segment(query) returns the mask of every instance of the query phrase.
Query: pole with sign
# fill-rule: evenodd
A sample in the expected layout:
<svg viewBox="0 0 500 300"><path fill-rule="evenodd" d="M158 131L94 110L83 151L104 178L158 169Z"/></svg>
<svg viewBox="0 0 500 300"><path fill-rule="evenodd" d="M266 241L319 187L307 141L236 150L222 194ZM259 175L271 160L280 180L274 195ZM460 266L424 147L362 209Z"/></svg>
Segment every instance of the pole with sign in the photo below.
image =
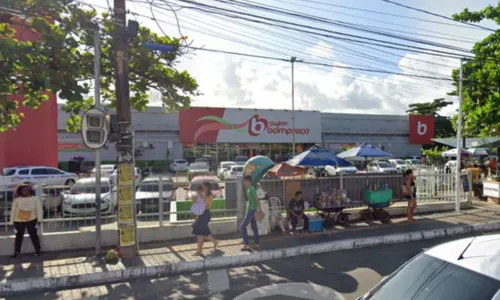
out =
<svg viewBox="0 0 500 300"><path fill-rule="evenodd" d="M95 171L96 191L96 246L95 244L96 255L100 254L101 244L101 150L97 149L95 153L95 165L96 173ZM100 96L100 31L97 25L94 32L95 54L95 80L94 84L95 94L95 109L101 109Z"/></svg>

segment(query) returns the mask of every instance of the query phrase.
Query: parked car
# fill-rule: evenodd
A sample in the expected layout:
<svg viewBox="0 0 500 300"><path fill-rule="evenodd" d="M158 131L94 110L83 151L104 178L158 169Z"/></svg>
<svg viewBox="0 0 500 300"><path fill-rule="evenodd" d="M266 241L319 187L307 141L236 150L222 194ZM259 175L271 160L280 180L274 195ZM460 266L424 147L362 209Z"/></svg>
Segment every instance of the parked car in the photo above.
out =
<svg viewBox="0 0 500 300"><path fill-rule="evenodd" d="M457 161L455 160L449 160L445 165L445 172L448 173L455 173L457 169Z"/></svg>
<svg viewBox="0 0 500 300"><path fill-rule="evenodd" d="M94 215L96 211L96 181L94 176L89 178L84 178L77 181L68 192L62 192L63 199L62 212L63 217L66 217L74 215ZM111 182L109 178L103 177L101 180L101 213L109 215L114 213L117 202L116 193L112 188Z"/></svg>
<svg viewBox="0 0 500 300"><path fill-rule="evenodd" d="M494 234L461 239L438 245L418 255L407 262L390 275L386 277L376 286L357 300L414 299L457 299L466 300L487 299L496 300L500 299L500 260L497 255L500 251L500 234Z"/></svg>
<svg viewBox="0 0 500 300"><path fill-rule="evenodd" d="M337 176L341 174L354 174L359 171L358 170L355 166L351 166L343 167L338 166L326 165L324 171L327 176Z"/></svg>
<svg viewBox="0 0 500 300"><path fill-rule="evenodd" d="M52 186L45 188L43 188L42 193L41 202L42 200L42 206L45 213L52 211L58 211L62 210L63 193L68 193L71 187L65 185L63 186Z"/></svg>
<svg viewBox="0 0 500 300"><path fill-rule="evenodd" d="M382 173L393 174L397 174L397 169L387 161L374 161L369 163L367 167L367 171L370 173Z"/></svg>
<svg viewBox="0 0 500 300"><path fill-rule="evenodd" d="M134 183L136 188L139 186L142 180L142 176L141 171L139 168L135 167L134 170ZM112 174L109 178L111 182L111 184L116 185L118 182L118 169L115 169Z"/></svg>
<svg viewBox="0 0 500 300"><path fill-rule="evenodd" d="M223 198L223 194L222 191L224 187L219 185L218 178L215 176L197 176L193 178L194 179L190 182L189 186L184 188L184 190L188 191L186 193L185 200L190 200L192 196L196 193L196 189L202 184L205 182L209 182L211 186L212 194L215 198Z"/></svg>
<svg viewBox="0 0 500 300"><path fill-rule="evenodd" d="M246 156L237 156L234 160L237 165L243 165L248 161L248 157Z"/></svg>
<svg viewBox="0 0 500 300"><path fill-rule="evenodd" d="M135 199L137 204L137 212L148 213L154 213L159 212L160 190L160 182L161 184L161 196L163 204L163 212L170 212L170 202L176 200L176 195L175 191L177 190L171 177L163 177L153 176L147 178L142 181L135 195Z"/></svg>
<svg viewBox="0 0 500 300"><path fill-rule="evenodd" d="M187 160L183 159L176 159L171 163L169 167L171 172L184 172L188 171L189 167L189 164Z"/></svg>
<svg viewBox="0 0 500 300"><path fill-rule="evenodd" d="M239 165L232 165L228 170L224 172L224 179L227 180L236 180L237 176L242 176L243 172L243 166Z"/></svg>
<svg viewBox="0 0 500 300"><path fill-rule="evenodd" d="M406 163L404 160L400 159L390 159L389 161L396 169L399 173L404 173L407 169L408 168Z"/></svg>
<svg viewBox="0 0 500 300"><path fill-rule="evenodd" d="M421 161L417 159L406 159L405 162L407 166L407 169L414 169L421 165Z"/></svg>
<svg viewBox="0 0 500 300"><path fill-rule="evenodd" d="M217 172L217 176L222 179L224 178L225 171L229 170L229 168L233 165L235 165L235 162L231 161L225 161L221 162L218 168Z"/></svg>
<svg viewBox="0 0 500 300"><path fill-rule="evenodd" d="M117 166L113 164L105 164L100 166L101 170L101 177L110 177L117 168ZM91 172L91 177L95 177L96 172L96 168L93 168Z"/></svg>
<svg viewBox="0 0 500 300"><path fill-rule="evenodd" d="M188 172L188 180L190 180L196 176L201 175L207 175L210 171L209 172L209 167L206 163L202 162L196 162L191 164L190 164Z"/></svg>
<svg viewBox="0 0 500 300"><path fill-rule="evenodd" d="M45 166L16 166L14 167L4 168L2 174L0 177L0 187L11 188L23 183L49 185L73 185L78 179L78 175L60 170L58 169Z"/></svg>

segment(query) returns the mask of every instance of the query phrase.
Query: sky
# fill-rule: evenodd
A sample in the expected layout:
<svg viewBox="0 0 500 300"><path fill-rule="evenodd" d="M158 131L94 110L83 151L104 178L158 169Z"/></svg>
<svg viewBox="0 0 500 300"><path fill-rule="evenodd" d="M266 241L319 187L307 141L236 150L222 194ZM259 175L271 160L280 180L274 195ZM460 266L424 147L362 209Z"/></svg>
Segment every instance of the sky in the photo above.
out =
<svg viewBox="0 0 500 300"><path fill-rule="evenodd" d="M408 52L404 50L388 49L281 28L266 24L259 24L186 8L176 11L180 27L176 25L176 17L163 0L137 0L127 2L127 9L133 13L126 16L157 32L178 37L187 36L191 46L286 59L294 56L306 62L322 63L329 66L321 66L298 63L294 64L294 96L296 109L341 113L404 114L411 103L432 101L437 98L444 98L455 103L442 112L447 115L453 115L457 109L458 98L446 95L454 88L449 81L345 69L350 67L381 70L408 75L418 75L451 79L451 71L459 66L458 59ZM299 29L317 28L341 33L361 36L408 45L438 49L408 41L353 30L337 25L345 22L372 30L383 30L390 33L467 49L488 35L488 31L482 30L400 7L378 0L243 0L240 1L289 11L296 16L278 14L230 4L222 4L214 0L196 0L196 2L244 13L268 18L271 23L276 19L305 26ZM187 70L198 82L202 95L193 99L192 105L199 106L232 107L268 109L292 109L292 71L290 62L280 61L195 50L191 55L181 58L177 64L178 70ZM477 10L496 3L490 0L399 0L397 2L448 16L467 8ZM303 19L303 15L311 15L338 24L335 25ZM160 105L160 94L152 90L150 101L151 105ZM81 0L99 8L107 2L96 0ZM168 2L175 9L188 4L173 0ZM495 29L496 24L487 22L480 24ZM383 15L375 12L380 12L393 15ZM155 5L151 11L151 1Z"/></svg>

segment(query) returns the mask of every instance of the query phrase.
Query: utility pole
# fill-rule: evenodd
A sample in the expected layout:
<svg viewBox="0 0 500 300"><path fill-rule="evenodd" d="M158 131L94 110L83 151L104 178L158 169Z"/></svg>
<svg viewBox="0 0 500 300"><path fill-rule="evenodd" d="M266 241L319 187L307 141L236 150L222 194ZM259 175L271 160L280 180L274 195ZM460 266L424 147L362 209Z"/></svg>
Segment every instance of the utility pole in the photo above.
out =
<svg viewBox="0 0 500 300"><path fill-rule="evenodd" d="M126 26L126 0L114 0L115 20L115 34L114 34L116 57L115 71L116 87L116 95L117 103L116 108L119 127L119 138L117 142L118 164L118 210L119 250L121 258L127 258L134 257L138 251L138 247L136 235L136 210L134 198L135 194L134 183L134 160L133 137L133 130L131 120L131 111L129 90L128 56Z"/></svg>
<svg viewBox="0 0 500 300"><path fill-rule="evenodd" d="M295 130L295 110L294 91L294 64L296 61L296 57L291 57L291 71L292 91L292 141L293 155L294 157L296 153L296 149Z"/></svg>
<svg viewBox="0 0 500 300"><path fill-rule="evenodd" d="M461 182L460 178L461 174L461 161L462 139L462 94L463 72L463 61L461 58L460 62L459 79L459 105L457 123L457 156L456 179L456 198L455 209L458 213L460 210L460 198Z"/></svg>
<svg viewBox="0 0 500 300"><path fill-rule="evenodd" d="M96 255L99 255L101 248L101 150L97 149L95 153L95 165L96 171L95 175L96 185L96 246L95 244ZM100 92L100 32L99 27L97 24L94 31L94 39L95 69L94 74L95 78L94 82L95 94L94 98L95 102L95 109L101 109Z"/></svg>

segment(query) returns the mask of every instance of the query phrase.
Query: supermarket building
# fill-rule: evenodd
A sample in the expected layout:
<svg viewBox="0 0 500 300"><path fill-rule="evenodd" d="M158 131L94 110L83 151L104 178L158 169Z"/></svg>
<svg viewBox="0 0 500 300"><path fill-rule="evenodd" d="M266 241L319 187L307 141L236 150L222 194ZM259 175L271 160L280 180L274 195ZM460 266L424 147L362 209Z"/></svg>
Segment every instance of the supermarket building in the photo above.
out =
<svg viewBox="0 0 500 300"><path fill-rule="evenodd" d="M429 116L383 115L324 113L316 111L295 111L295 127L292 123L292 112L288 110L222 108L195 107L175 113L166 114L161 107L151 107L143 112L133 112L132 116L135 136L136 161L159 162L180 158L192 159L204 155L209 155L216 161L233 160L236 155L266 155L276 160L280 160L293 152L292 145L294 126L297 153L314 144L320 144L335 153L341 152L342 148L355 146L365 142L381 148L397 157L405 157L420 156L422 144L431 143L434 136L434 120ZM65 132L67 116L58 105L58 156L60 164L76 159L94 160L94 154L83 145L80 134ZM102 152L103 161L115 161L116 157L115 145L108 145Z"/></svg>

